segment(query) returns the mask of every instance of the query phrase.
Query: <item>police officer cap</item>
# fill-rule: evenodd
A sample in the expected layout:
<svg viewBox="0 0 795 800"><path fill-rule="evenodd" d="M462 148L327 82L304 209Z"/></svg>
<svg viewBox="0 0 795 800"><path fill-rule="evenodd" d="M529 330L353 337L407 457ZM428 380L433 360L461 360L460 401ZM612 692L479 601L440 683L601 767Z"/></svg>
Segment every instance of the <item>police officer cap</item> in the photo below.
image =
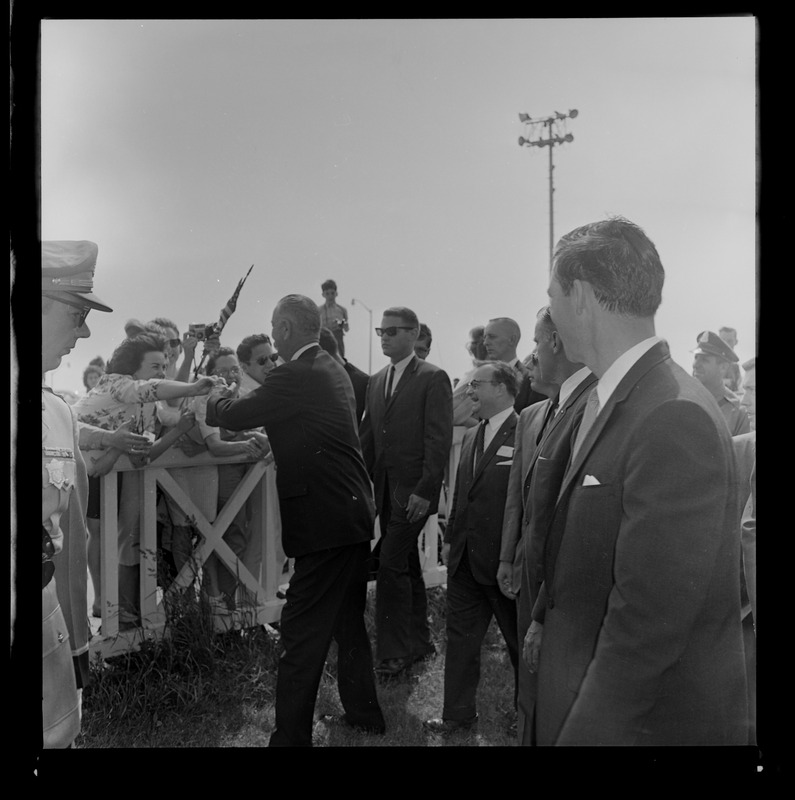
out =
<svg viewBox="0 0 795 800"><path fill-rule="evenodd" d="M739 358L729 346L715 333L711 331L702 331L697 338L697 347L691 352L698 354L714 355L728 362L738 362Z"/></svg>
<svg viewBox="0 0 795 800"><path fill-rule="evenodd" d="M103 303L93 292L93 279L98 251L97 245L89 241L43 241L42 246L42 295L73 305L87 307L101 311L111 312L112 308Z"/></svg>

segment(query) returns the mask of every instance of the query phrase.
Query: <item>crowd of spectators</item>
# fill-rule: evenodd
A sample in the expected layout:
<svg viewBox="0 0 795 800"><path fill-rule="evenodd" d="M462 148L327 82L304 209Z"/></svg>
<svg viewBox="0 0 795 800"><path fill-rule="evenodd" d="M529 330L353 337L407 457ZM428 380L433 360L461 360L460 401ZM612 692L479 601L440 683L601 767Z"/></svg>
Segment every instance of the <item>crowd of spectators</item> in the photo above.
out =
<svg viewBox="0 0 795 800"><path fill-rule="evenodd" d="M63 495L44 509L45 552L59 552L65 509L88 530L87 563L95 599L91 614L101 616L101 480L124 456L139 469L171 450L189 459L208 454L195 465L171 467L169 473L209 523L217 518L246 474L246 463L213 463L228 456L276 463L285 552L296 566L283 611L285 656L280 670L274 745L312 744L307 724L317 688L303 667L317 675L332 637L351 646L350 661L341 666L340 695L347 714L330 722L381 734L384 724L371 681L398 679L435 651L428 627L425 588L416 545L425 524L439 511L449 578L444 704L441 718L426 721L427 730L445 736L477 724L475 697L483 636L493 616L499 623L515 673L516 716L511 726L523 745L636 743L645 736L631 721L633 714L651 714L650 742L678 743L664 713L679 715L682 743L739 742L737 708L718 713L722 723L699 723L680 703L655 717L660 697L651 686L665 675L688 702L687 685L705 680L700 663L710 651L687 650L691 674L665 673L692 636L697 644L717 615L700 592L720 578L722 638L712 645L725 653L735 632L743 637L746 671L731 661L726 674L743 677L751 736L755 711L755 358L739 366L734 328L698 333L691 378L676 366L652 326L662 278L629 259L621 267L654 301L639 305L577 261L577 236L598 249L626 236L657 258L652 244L628 222L586 228L558 245L549 303L536 315L532 346L521 352L518 321L501 315L471 327L466 345L472 368L453 380L430 360L433 333L410 308L388 307L376 329L387 364L371 376L345 359L344 336L350 325L333 280L322 283L323 304L295 294L281 300L273 312L272 335L253 333L232 347L217 332L202 342L167 317L127 321L124 339L106 362L95 358L82 375L86 392L71 408L75 427L74 474L87 474L87 497ZM689 615L655 639L644 614L661 599L647 592L624 600L638 603L636 619L614 607L643 564L627 554L630 525L642 544L650 506L659 517L688 531L697 519L711 519L710 567L694 559L683 578L699 585ZM192 559L202 534L180 505L163 491L158 498L158 544L165 588L180 575L199 580L215 616L230 616L247 599L237 577L215 553L198 566ZM135 473L117 472L120 631L141 626L139 602L141 496ZM689 430L678 456L690 458L710 489L687 520L667 489L637 484L647 459L665 460L672 441ZM637 712L612 681L605 637L625 648L616 623L643 627L648 648L660 648L660 664L643 685L633 676ZM90 279L42 294L44 336L55 313L81 311L72 328L51 333L71 342L88 335L87 309L111 310L89 293ZM259 580L262 547L248 504L242 505L222 537L242 566ZM89 243L55 243L42 275L94 275L97 247ZM552 667L580 635L580 700L565 698ZM590 523L602 538L594 555L607 570L590 590L570 543L595 546L583 531ZM376 655L362 639L363 577L375 577ZM605 612L591 639L571 626L586 595ZM613 477L623 483L624 523L608 490ZM639 389L618 414L612 407L632 379ZM700 441L721 465L702 466L692 449ZM742 552L742 585L727 561ZM716 519L728 506L739 508L735 520ZM456 471L449 467L452 446L462 450ZM57 417L62 411L48 395L42 405ZM318 595L329 601L322 614L312 606ZM649 386L671 404L657 408ZM729 595L737 583L735 627ZM724 696L735 696L736 685L727 676ZM43 356L43 374L60 360ZM568 491L567 506L555 517L553 511Z"/></svg>

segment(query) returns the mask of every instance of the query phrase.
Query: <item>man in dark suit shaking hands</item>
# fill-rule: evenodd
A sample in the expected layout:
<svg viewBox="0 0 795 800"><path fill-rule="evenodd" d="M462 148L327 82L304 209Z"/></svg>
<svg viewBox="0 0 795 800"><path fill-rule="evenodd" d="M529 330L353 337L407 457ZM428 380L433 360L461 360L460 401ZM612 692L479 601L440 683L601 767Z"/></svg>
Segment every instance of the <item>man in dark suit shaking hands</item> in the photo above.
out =
<svg viewBox="0 0 795 800"><path fill-rule="evenodd" d="M427 602L417 546L419 535L429 515L436 512L452 439L452 389L447 373L432 364L416 357L413 349L419 330L417 315L407 307L387 308L375 333L381 337L382 352L390 359L390 365L372 376L368 388L365 413L359 430L365 462L374 482L376 509L380 519L379 564L376 585L377 672L384 677L394 677L434 650L427 621Z"/></svg>
<svg viewBox="0 0 795 800"><path fill-rule="evenodd" d="M475 698L480 675L480 650L492 617L496 618L506 642L516 681L518 659L516 602L500 593L496 579L499 560L505 500L514 452L514 439L518 417L513 408L518 383L511 365L499 361L481 365L470 378L468 390L481 423L465 432L456 478L454 494L445 532L443 554L448 569L444 701L442 718L428 720L423 724L430 732L445 734L471 727L477 720Z"/></svg>
<svg viewBox="0 0 795 800"><path fill-rule="evenodd" d="M620 217L585 225L562 237L555 250L549 289L551 314L570 360L586 364L599 380L589 395L544 545L544 578L524 647L530 665L538 670L536 729L538 745L726 745L747 743L746 685L740 609L740 544L732 447L727 426L715 400L703 386L672 361L667 344L655 335L654 317L661 300L664 272L656 247L639 227Z"/></svg>
<svg viewBox="0 0 795 800"><path fill-rule="evenodd" d="M364 622L367 570L374 520L372 495L357 436L353 387L342 366L318 346L320 315L312 299L299 295L288 295L278 302L272 317L272 339L285 362L271 371L260 387L237 401L213 395L208 401L207 422L233 430L265 426L275 459L284 552L296 562L281 617L281 640L285 648L279 663L275 709L276 726L270 738L270 746L311 746L315 700L331 638L338 642L338 688L345 715L334 722L371 732L384 733L384 720L377 699L370 646Z"/></svg>

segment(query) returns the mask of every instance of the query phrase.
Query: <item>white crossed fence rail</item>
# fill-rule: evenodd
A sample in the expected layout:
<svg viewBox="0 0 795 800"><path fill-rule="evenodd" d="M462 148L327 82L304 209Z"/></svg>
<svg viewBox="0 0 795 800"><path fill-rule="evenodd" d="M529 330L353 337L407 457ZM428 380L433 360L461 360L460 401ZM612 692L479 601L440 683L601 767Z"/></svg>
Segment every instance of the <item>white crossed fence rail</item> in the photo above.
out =
<svg viewBox="0 0 795 800"><path fill-rule="evenodd" d="M289 581L290 572L284 570L286 559L281 543L281 525L275 479L276 466L242 457L215 458L206 453L189 458L177 450L170 450L153 463L142 468L134 468L126 457L121 457L113 470L101 478L101 594L98 605L101 609L101 629L91 640L90 650L103 658L136 649L142 641L156 639L168 633L167 617L170 596L195 584L198 573L212 553L228 567L246 593L248 602L232 614L235 627L250 627L278 621L285 600L278 596L280 586ZM119 630L118 491L118 473L124 473L125 479L139 481L140 567L139 597L141 616L140 626L125 630ZM189 519L200 535L191 560L183 566L171 585L165 591L158 586L157 541L157 512L158 486ZM172 476L169 470L243 463L248 465L247 472L214 520L210 521ZM257 575L251 573L223 539L224 534L246 502L250 511L250 529L254 547L261 547L261 565ZM432 515L426 524L418 544L425 583L431 587L446 582L446 570L439 562L439 515ZM450 457L448 485L453 485L461 437L456 438ZM217 629L225 630L230 621L217 619ZM373 545L380 534L377 523ZM452 489L447 495L452 501Z"/></svg>

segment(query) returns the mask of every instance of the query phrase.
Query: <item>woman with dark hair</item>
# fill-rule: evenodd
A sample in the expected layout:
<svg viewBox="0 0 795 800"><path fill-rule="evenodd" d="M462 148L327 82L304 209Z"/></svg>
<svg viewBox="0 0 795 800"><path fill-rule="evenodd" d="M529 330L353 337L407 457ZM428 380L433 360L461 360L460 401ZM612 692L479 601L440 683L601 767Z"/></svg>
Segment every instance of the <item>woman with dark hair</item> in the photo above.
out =
<svg viewBox="0 0 795 800"><path fill-rule="evenodd" d="M114 432L127 424L134 431L154 441L156 422L156 404L158 400L206 395L219 380L215 378L205 377L193 383L165 380L166 365L165 342L159 335L144 333L124 340L115 350L107 366L107 371L85 397L80 398L73 408L79 422ZM139 500L136 481L120 481L119 528L119 581L120 627L132 627L136 621L138 574L140 557ZM89 568L98 598L100 589L99 558L99 476L90 481L88 506L89 544ZM160 455L194 424L193 413L186 413L174 430L149 447L129 456L135 466L143 466Z"/></svg>
<svg viewBox="0 0 795 800"><path fill-rule="evenodd" d="M90 391L96 384L104 373L103 368L96 364L89 364L84 371L82 378L86 392Z"/></svg>

